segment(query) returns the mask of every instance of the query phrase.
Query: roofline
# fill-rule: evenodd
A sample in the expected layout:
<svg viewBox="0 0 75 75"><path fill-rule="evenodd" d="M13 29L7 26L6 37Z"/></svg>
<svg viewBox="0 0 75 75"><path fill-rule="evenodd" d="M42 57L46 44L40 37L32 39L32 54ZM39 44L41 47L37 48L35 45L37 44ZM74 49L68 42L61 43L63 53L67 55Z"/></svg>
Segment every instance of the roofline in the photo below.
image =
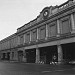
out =
<svg viewBox="0 0 75 75"><path fill-rule="evenodd" d="M34 19L29 22L18 28L17 29L17 30L21 28L30 23L36 20L38 18L36 18ZM69 0L65 2L64 3L59 5L60 6L56 5L56 6L58 6L58 8L68 3L69 1ZM45 7L42 11L46 8L48 8L53 7L51 6L49 7ZM38 16L37 15L37 17L38 17Z"/></svg>

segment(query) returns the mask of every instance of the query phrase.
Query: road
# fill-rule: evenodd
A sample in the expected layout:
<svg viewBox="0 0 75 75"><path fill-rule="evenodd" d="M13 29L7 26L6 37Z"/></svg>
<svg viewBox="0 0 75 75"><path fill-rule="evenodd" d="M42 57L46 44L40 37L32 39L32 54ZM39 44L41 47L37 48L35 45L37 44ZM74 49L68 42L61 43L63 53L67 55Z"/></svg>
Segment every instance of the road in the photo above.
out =
<svg viewBox="0 0 75 75"><path fill-rule="evenodd" d="M10 62L12 63L8 62L0 62L0 75L75 75L75 66L69 65L50 65L48 64L49 65L43 64L33 64L19 63L14 63Z"/></svg>

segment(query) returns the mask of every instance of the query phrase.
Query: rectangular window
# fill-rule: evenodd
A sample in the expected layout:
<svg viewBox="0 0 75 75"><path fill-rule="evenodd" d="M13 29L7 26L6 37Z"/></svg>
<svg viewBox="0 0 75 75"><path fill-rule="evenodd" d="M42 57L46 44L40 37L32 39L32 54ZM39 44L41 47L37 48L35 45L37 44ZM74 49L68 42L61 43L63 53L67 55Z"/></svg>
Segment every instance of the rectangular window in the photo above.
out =
<svg viewBox="0 0 75 75"><path fill-rule="evenodd" d="M11 48L15 47L14 46L13 43L13 39L11 39Z"/></svg>
<svg viewBox="0 0 75 75"><path fill-rule="evenodd" d="M56 36L57 32L56 22L54 22L50 24L49 25L48 31L49 37L53 37Z"/></svg>
<svg viewBox="0 0 75 75"><path fill-rule="evenodd" d="M37 30L36 29L32 31L31 37L31 41L36 41L37 37Z"/></svg>
<svg viewBox="0 0 75 75"><path fill-rule="evenodd" d="M69 33L70 32L69 27L69 21L67 20L65 21L63 21L62 24L62 32L61 30L62 34L67 33Z"/></svg>
<svg viewBox="0 0 75 75"><path fill-rule="evenodd" d="M24 35L20 36L20 44L23 44L24 42Z"/></svg>
<svg viewBox="0 0 75 75"><path fill-rule="evenodd" d="M26 43L30 42L30 33L28 33L30 32L26 33L26 38L25 36L26 41L25 39Z"/></svg>
<svg viewBox="0 0 75 75"><path fill-rule="evenodd" d="M61 34L65 34L70 32L70 17L65 17L59 21L62 22L60 24L60 28Z"/></svg>
<svg viewBox="0 0 75 75"><path fill-rule="evenodd" d="M56 36L56 25L52 25L51 27L50 25L50 35L51 37Z"/></svg>
<svg viewBox="0 0 75 75"><path fill-rule="evenodd" d="M46 35L46 26L42 26L44 27L40 27L40 39L45 39Z"/></svg>

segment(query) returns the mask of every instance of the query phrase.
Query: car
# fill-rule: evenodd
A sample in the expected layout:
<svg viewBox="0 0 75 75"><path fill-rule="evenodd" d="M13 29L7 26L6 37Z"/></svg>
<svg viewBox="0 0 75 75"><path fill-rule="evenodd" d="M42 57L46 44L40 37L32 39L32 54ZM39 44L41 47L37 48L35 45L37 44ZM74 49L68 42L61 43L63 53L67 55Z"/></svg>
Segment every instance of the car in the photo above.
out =
<svg viewBox="0 0 75 75"><path fill-rule="evenodd" d="M73 61L69 61L70 66L71 65L75 65L75 60L71 60Z"/></svg>

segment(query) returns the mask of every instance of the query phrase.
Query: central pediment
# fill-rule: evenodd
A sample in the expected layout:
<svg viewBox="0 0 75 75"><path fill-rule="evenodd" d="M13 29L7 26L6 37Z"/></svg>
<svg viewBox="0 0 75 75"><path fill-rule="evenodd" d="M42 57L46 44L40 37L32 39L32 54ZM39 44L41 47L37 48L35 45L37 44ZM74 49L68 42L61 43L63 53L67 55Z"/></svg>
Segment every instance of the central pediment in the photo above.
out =
<svg viewBox="0 0 75 75"><path fill-rule="evenodd" d="M47 19L51 16L49 15L52 15L52 13L56 12L58 7L57 5L55 6L45 7L40 13L40 14L37 18L37 22Z"/></svg>

